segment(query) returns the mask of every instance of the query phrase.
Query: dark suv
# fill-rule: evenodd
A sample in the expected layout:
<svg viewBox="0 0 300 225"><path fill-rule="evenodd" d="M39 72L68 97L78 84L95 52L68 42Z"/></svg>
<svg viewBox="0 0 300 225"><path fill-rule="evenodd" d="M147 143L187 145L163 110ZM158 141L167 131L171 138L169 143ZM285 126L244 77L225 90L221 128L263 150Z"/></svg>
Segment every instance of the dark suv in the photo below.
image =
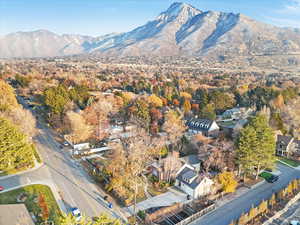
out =
<svg viewBox="0 0 300 225"><path fill-rule="evenodd" d="M267 182L272 183L276 182L279 178L279 176L273 175L266 179Z"/></svg>

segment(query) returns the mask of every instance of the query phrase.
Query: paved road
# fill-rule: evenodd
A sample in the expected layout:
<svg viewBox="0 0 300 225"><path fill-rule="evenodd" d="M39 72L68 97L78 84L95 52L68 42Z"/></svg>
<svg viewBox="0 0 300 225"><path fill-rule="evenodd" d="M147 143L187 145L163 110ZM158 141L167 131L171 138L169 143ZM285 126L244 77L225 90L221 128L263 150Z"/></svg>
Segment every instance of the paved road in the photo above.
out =
<svg viewBox="0 0 300 225"><path fill-rule="evenodd" d="M59 144L54 139L52 131L42 123L38 122L39 134L33 139L44 161L44 165L36 170L3 179L0 180L0 185L4 186L5 190L19 186L23 186L34 183L43 183L52 185L56 191L60 192L67 212L73 207L78 207L86 215L91 217L99 215L100 212L105 212L115 217L119 217L122 215L119 208L115 207L113 211L107 207L107 203L101 200L105 193L95 184L91 178L76 161L72 160L68 152L59 148Z"/></svg>
<svg viewBox="0 0 300 225"><path fill-rule="evenodd" d="M269 183L265 183L250 191L246 193L240 197L218 208L210 213L191 223L191 225L228 225L233 220L238 219L240 215L244 212L248 212L252 205L257 206L263 199L267 199L271 197L272 193L277 191L281 189L287 185L290 181L296 178L300 178L300 171L283 165L281 164L277 164L277 168L282 172L279 179L276 183L271 184Z"/></svg>

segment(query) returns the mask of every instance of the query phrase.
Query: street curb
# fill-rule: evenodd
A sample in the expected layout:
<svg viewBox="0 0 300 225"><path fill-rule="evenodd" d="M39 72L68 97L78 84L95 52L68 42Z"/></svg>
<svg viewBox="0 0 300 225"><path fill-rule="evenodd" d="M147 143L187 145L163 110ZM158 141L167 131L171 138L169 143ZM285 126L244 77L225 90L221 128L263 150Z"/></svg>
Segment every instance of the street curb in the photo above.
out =
<svg viewBox="0 0 300 225"><path fill-rule="evenodd" d="M277 160L277 161L291 168L296 169L299 167L294 167L278 159Z"/></svg>
<svg viewBox="0 0 300 225"><path fill-rule="evenodd" d="M4 176L1 176L0 179L1 180L7 179L12 177L17 176L31 172L36 170L42 167L43 165L44 167L44 163L38 163L36 166L30 169L23 171L13 174Z"/></svg>

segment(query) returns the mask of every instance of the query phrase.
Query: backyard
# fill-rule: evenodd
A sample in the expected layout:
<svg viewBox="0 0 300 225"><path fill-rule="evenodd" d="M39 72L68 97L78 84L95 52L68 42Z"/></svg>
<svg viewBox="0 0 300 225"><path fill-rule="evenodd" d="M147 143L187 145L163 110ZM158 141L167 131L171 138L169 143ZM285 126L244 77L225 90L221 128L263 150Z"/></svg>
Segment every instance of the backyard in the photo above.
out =
<svg viewBox="0 0 300 225"><path fill-rule="evenodd" d="M50 188L44 185L31 185L3 193L0 194L0 204L8 204L25 203L26 207L29 212L34 214L36 220L35 222L39 224L44 221L45 221L48 216L48 221L52 221L56 224L59 224L60 210Z"/></svg>

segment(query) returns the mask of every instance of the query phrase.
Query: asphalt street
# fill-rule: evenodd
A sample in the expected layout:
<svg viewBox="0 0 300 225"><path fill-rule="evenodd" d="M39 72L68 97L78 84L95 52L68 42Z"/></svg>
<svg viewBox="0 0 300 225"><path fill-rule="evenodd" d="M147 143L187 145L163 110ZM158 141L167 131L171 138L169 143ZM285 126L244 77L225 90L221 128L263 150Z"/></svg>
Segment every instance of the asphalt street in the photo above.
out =
<svg viewBox="0 0 300 225"><path fill-rule="evenodd" d="M191 225L228 225L234 220L238 219L243 212L248 212L252 206L256 206L263 200L269 199L273 193L279 191L284 187L288 185L291 180L300 178L300 171L293 168L288 167L279 163L277 165L277 169L281 171L280 177L278 181L274 183L268 183L266 182L259 186L249 191L243 195L222 206L191 223Z"/></svg>
<svg viewBox="0 0 300 225"><path fill-rule="evenodd" d="M61 149L59 143L55 141L53 133L47 126L40 122L38 122L39 134L33 139L42 157L44 162L43 166L38 169L3 179L0 180L0 185L7 189L23 186L35 183L50 184L54 189L55 194L61 196L58 200L60 205L64 204L67 213L73 207L78 207L81 211L84 214L91 217L99 215L101 212L105 212L116 218L122 217L121 209L115 205L112 211L108 207L108 203L103 200L104 193L95 183L79 164L78 162L72 159L68 151Z"/></svg>

